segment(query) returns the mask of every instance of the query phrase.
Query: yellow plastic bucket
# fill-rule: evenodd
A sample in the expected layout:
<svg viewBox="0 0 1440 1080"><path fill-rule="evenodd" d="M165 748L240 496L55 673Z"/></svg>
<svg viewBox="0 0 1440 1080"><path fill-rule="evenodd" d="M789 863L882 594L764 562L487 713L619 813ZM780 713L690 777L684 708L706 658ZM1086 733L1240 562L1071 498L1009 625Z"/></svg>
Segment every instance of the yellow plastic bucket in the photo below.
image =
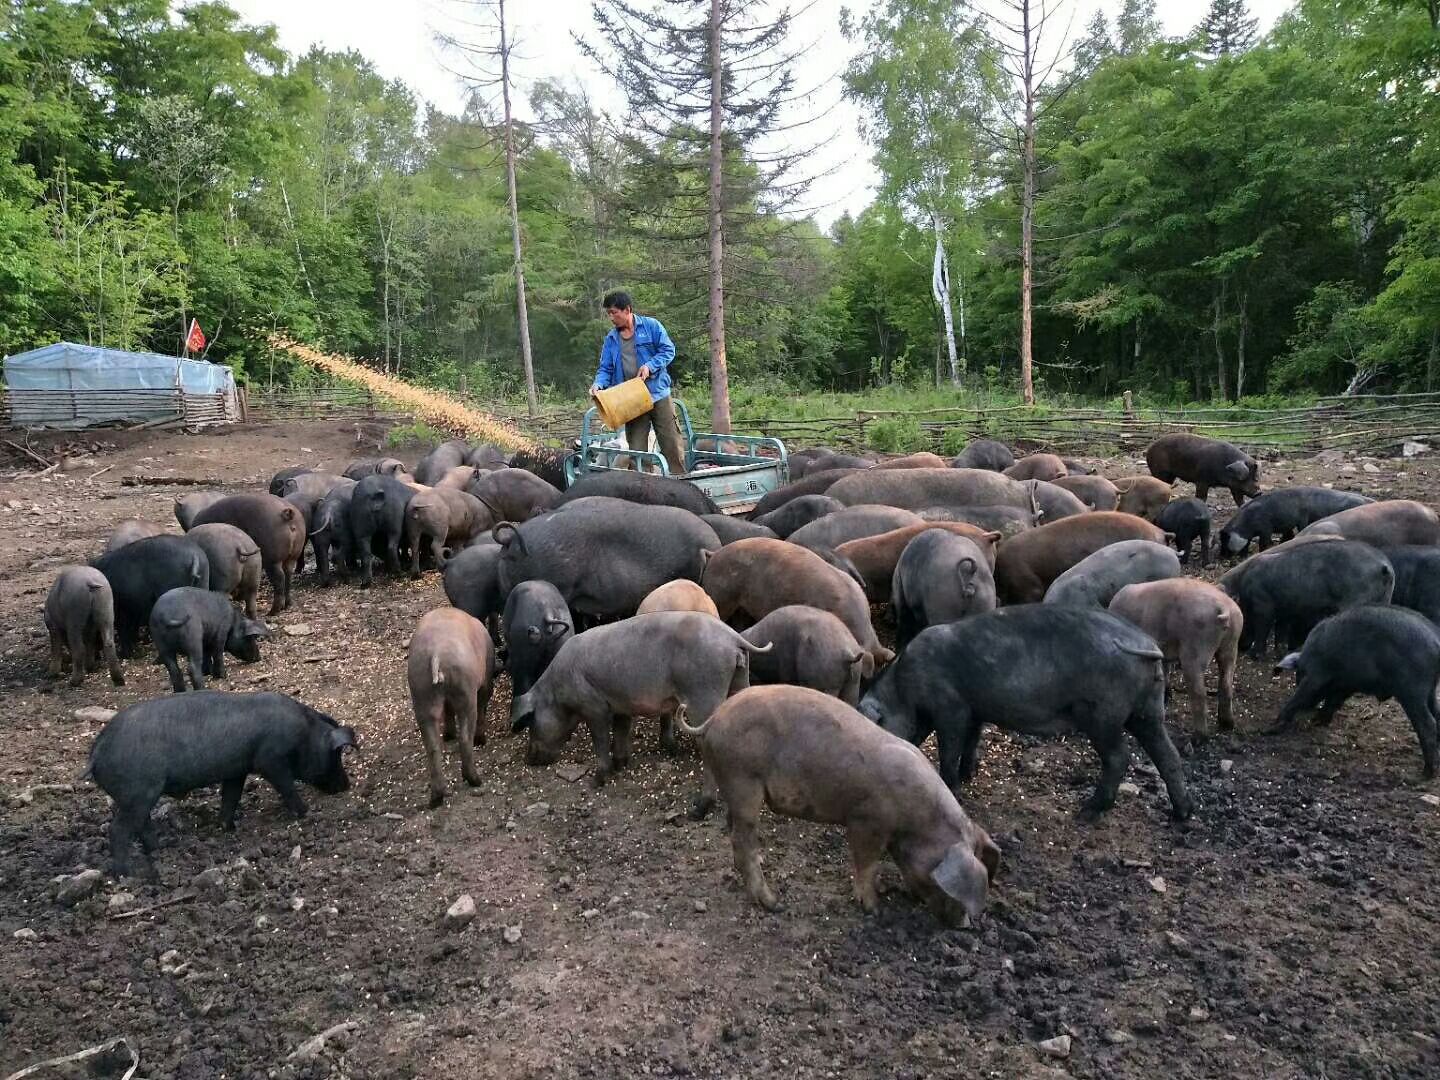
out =
<svg viewBox="0 0 1440 1080"><path fill-rule="evenodd" d="M653 402L644 381L637 377L608 388L597 391L593 396L599 416L606 426L612 430L619 430L630 421L652 409Z"/></svg>

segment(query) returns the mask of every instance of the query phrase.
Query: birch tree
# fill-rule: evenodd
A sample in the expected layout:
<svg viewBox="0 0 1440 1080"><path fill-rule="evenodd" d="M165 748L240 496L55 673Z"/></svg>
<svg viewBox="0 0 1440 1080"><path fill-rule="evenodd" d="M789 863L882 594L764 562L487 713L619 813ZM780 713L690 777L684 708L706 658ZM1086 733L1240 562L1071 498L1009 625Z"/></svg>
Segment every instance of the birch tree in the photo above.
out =
<svg viewBox="0 0 1440 1080"><path fill-rule="evenodd" d="M963 279L958 293L960 341L957 346L947 234L958 222L963 243L975 248L963 225L981 181L984 133L977 123L986 113L997 91L995 54L980 16L970 7L945 0L888 0L855 25L847 16L841 25L847 37L862 46L845 73L846 94L869 110L861 119L862 131L875 147L875 162L883 178L882 196L892 200L911 218L923 223L933 235L931 290L942 323L951 383L958 386L967 365Z"/></svg>

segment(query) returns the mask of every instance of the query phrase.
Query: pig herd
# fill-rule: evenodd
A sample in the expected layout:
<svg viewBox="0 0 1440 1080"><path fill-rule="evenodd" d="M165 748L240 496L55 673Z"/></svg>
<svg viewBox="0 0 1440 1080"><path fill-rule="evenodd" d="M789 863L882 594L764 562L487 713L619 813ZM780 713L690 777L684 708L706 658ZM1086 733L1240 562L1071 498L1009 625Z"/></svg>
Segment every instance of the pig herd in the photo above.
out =
<svg viewBox="0 0 1440 1080"><path fill-rule="evenodd" d="M1033 735L1084 734L1100 759L1098 782L1080 812L1093 817L1112 807L1135 741L1155 765L1177 820L1196 809L1165 720L1166 665L1179 665L1192 737L1210 733L1205 672L1217 664L1219 727L1233 727L1237 655L1264 659L1271 639L1298 683L1274 730L1312 709L1325 724L1353 693L1398 700L1415 729L1427 778L1439 764L1436 686L1440 666L1440 521L1427 506L1307 486L1260 492L1258 464L1234 445L1185 433L1160 437L1145 453L1150 475L1107 478L1051 453L1015 458L1004 444L978 439L950 462L928 452L879 462L819 448L790 455L790 482L765 496L747 519L723 515L696 485L627 471L594 474L561 491L550 459L447 441L409 471L395 458L355 462L341 476L297 467L276 474L267 493L185 495L175 506L183 536L152 522L124 522L91 565L63 568L44 605L55 677L68 660L75 685L102 661L116 684L146 631L179 696L134 704L113 717L94 742L89 772L115 803L110 840L114 870L126 874L136 839L153 874L151 810L160 797L219 784L224 827L230 828L248 774L269 780L292 813L305 812L296 783L342 792L356 731L284 695L209 692L205 678L224 678L224 655L253 663L268 632L255 607L262 574L270 582L271 615L287 609L310 546L321 586L338 573L369 586L378 557L392 574L438 568L448 603L423 615L410 638L406 676L426 759L430 807L445 802L444 742L454 740L465 784L481 784L486 711L501 669L512 679L511 730L525 734L530 765L552 764L582 723L591 736L601 785L631 764L634 719L656 717L663 752L679 753L682 733L697 744L705 778L690 810L697 819L724 800L737 872L757 904L775 906L759 860L759 810L844 826L857 899L873 911L877 863L888 853L915 896L947 923L979 914L1001 851L956 800L978 766L985 725ZM1213 486L1230 490L1238 511L1214 536L1206 497ZM1181 574L1185 563L1242 558L1214 585ZM871 615L874 604L888 605L896 649L882 644ZM939 769L916 748L934 733ZM1195 498L1177 496L1176 480L1195 485Z"/></svg>

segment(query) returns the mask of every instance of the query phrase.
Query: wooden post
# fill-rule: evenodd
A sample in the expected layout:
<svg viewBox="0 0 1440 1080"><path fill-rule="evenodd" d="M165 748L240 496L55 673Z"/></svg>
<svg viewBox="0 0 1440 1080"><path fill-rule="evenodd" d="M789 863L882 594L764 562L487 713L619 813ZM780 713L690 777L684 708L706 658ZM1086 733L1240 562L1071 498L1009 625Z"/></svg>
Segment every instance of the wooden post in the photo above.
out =
<svg viewBox="0 0 1440 1080"><path fill-rule="evenodd" d="M1133 405L1133 392L1129 390L1123 392L1122 398L1123 404L1123 410L1125 418L1133 421L1135 417Z"/></svg>

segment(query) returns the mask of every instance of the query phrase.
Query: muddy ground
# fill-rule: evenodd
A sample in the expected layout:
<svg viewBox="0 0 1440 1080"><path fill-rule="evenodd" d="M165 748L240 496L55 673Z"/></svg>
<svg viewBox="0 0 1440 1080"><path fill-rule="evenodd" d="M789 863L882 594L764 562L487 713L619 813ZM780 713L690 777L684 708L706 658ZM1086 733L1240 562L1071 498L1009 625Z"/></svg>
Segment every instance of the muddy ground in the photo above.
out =
<svg viewBox="0 0 1440 1080"><path fill-rule="evenodd" d="M99 723L75 717L84 706L114 708L168 691L162 667L132 661L123 689L94 674L79 690L46 682L41 602L58 566L95 555L115 521L135 515L170 522L175 487L121 485L127 475L210 477L234 489L261 487L275 469L294 463L340 465L357 454L353 430L314 422L210 434L94 434L69 472L0 480L0 1063L0 1074L124 1035L148 1077L1139 1076L1215 1077L1434 1076L1440 1073L1439 809L1424 801L1416 740L1397 707L1355 700L1332 727L1273 739L1256 734L1287 692L1267 668L1242 659L1237 734L1186 747L1186 772L1200 809L1188 828L1171 823L1159 779L1134 756L1133 791L1097 826L1073 815L1097 774L1094 754L1080 741L1036 743L989 733L982 770L964 803L1005 849L1002 871L979 929L946 930L897 892L870 918L851 900L845 844L838 830L769 818L767 870L785 908L766 915L739 892L719 819L696 825L681 816L699 773L694 751L662 756L653 725L643 725L632 770L601 792L563 768L529 768L505 726L508 686L492 702L483 786L427 813L422 757L405 690L403 644L419 615L443 600L437 576L321 590L306 580L259 665L230 665L231 688L285 690L359 728L364 744L347 795L309 793L310 816L292 821L268 787L252 779L235 834L220 831L214 791L161 805L159 883L109 881L71 908L57 902L54 877L106 866L107 798L78 778ZM1268 461L1266 482L1326 482L1376 495L1432 498L1437 459L1361 461ZM465 930L445 929L444 911L467 892L478 912ZM115 1056L75 1067L69 1075L120 1075ZM307 1038L345 1024L317 1053L290 1058ZM587 740L575 738L563 766L589 766ZM1043 1053L1040 1041L1070 1035L1068 1058ZM196 875L218 866L218 886L196 886ZM1136 472L1134 461L1110 461L1108 475Z"/></svg>

